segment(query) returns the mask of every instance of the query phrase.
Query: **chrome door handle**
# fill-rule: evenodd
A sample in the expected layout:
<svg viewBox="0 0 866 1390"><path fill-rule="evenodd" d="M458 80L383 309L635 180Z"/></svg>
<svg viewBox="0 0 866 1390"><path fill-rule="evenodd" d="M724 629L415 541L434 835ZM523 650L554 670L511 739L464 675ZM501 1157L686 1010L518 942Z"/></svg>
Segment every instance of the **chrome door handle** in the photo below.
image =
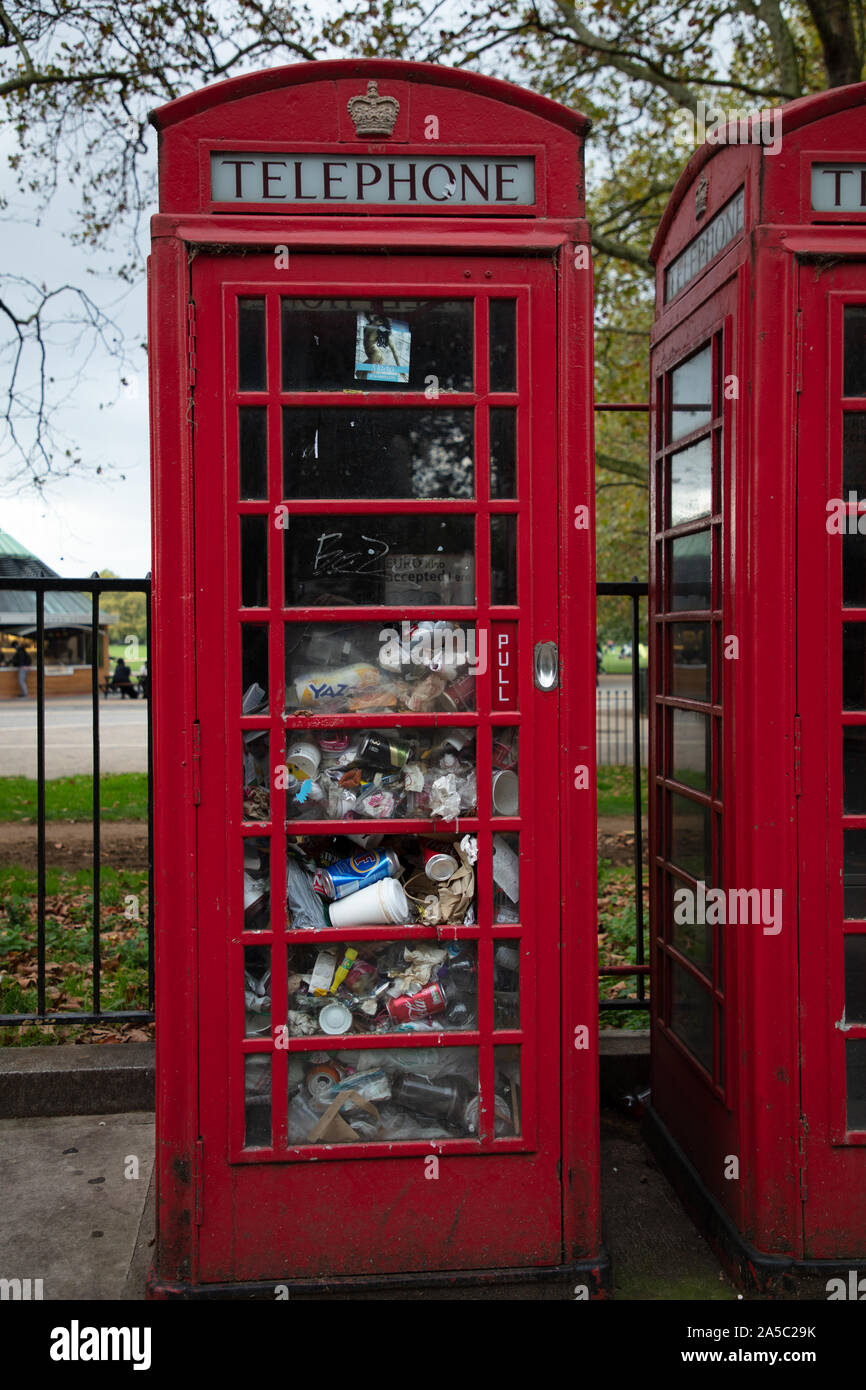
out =
<svg viewBox="0 0 866 1390"><path fill-rule="evenodd" d="M556 689L559 683L559 667L558 648L556 642L549 641L536 643L534 650L534 683L539 690L548 691Z"/></svg>

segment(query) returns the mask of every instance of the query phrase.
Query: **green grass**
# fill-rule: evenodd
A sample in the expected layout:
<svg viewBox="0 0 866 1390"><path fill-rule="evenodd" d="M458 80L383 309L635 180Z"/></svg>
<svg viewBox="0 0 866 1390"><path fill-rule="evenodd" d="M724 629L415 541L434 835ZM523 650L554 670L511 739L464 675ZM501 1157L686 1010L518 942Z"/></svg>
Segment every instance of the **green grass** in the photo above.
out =
<svg viewBox="0 0 866 1390"><path fill-rule="evenodd" d="M615 652L605 651L602 658L602 672L609 674L630 674L632 670L632 664L631 657L620 658ZM639 669L646 669L648 665L648 649L644 644L640 644L638 651L639 663Z"/></svg>
<svg viewBox="0 0 866 1390"><path fill-rule="evenodd" d="M105 775L100 780L101 818L106 821L147 819L148 777L143 773ZM86 823L92 821L93 801L93 779L89 774L46 781L46 819ZM21 777L0 778L0 822L16 822L35 823L37 807L37 780Z"/></svg>
<svg viewBox="0 0 866 1390"><path fill-rule="evenodd" d="M633 771L630 765L598 765L597 773L598 816L633 815ZM642 814L647 815L647 770L644 766L641 770L641 792Z"/></svg>
<svg viewBox="0 0 866 1390"><path fill-rule="evenodd" d="M87 1012L93 1009L93 870L46 870L46 1000L52 1012ZM146 871L102 868L100 906L101 973L101 1006L104 1011L147 1009L147 934L148 888ZM28 865L0 867L0 1013L34 1013L37 1008L36 967L37 955L36 874ZM84 1025L54 1028L35 1026L0 1028L0 1046L72 1042L84 1031Z"/></svg>
<svg viewBox="0 0 866 1390"><path fill-rule="evenodd" d="M599 933L599 966L632 964L636 962L636 918L634 902L634 871L631 864L618 865L602 858L598 863ZM605 1010L600 1013L600 1027L634 1030L649 1028L649 1012L644 1010ZM599 1000L634 996L636 992L636 977L606 977L599 977ZM648 916L648 890L644 885L644 936L646 947ZM645 948L645 961L649 960Z"/></svg>

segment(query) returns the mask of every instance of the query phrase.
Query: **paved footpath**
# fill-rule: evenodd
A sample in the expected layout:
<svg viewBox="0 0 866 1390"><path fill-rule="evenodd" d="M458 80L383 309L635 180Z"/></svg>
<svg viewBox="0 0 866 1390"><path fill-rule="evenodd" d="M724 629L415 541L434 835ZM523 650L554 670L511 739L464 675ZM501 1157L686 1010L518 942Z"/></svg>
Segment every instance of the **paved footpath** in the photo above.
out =
<svg viewBox="0 0 866 1390"><path fill-rule="evenodd" d="M153 1114L141 1113L4 1119L0 1124L0 1278L42 1279L43 1300L142 1299L152 1251L153 1203L149 1196L153 1166L154 1140Z"/></svg>
<svg viewBox="0 0 866 1390"><path fill-rule="evenodd" d="M92 772L92 703L88 696L71 696L45 701L46 774L49 779ZM98 699L100 762L101 773L147 772L147 704L143 699L123 700L116 695L106 699ZM0 700L0 776L23 776L35 778L37 766L36 700L28 699Z"/></svg>

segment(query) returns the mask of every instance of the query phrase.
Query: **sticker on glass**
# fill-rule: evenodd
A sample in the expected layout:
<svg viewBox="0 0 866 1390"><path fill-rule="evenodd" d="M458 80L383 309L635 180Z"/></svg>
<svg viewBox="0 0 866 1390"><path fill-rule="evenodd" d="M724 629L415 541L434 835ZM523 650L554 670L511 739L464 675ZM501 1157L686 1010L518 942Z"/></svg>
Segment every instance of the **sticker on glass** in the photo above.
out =
<svg viewBox="0 0 866 1390"><path fill-rule="evenodd" d="M386 381L408 384L411 340L411 332L408 322L391 318L384 314L372 312L358 312L357 320L355 378L368 381Z"/></svg>

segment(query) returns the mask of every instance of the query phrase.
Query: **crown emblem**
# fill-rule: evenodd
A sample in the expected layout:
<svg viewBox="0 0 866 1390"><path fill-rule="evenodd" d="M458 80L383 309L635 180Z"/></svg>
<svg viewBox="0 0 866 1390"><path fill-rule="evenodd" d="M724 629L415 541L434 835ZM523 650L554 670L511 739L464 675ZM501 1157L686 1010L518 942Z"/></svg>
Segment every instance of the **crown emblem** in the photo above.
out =
<svg viewBox="0 0 866 1390"><path fill-rule="evenodd" d="M347 108L355 126L357 136L378 138L392 135L400 106L399 100L392 96L380 96L378 92L378 84L376 80L368 80L366 95L353 96L347 103Z"/></svg>

